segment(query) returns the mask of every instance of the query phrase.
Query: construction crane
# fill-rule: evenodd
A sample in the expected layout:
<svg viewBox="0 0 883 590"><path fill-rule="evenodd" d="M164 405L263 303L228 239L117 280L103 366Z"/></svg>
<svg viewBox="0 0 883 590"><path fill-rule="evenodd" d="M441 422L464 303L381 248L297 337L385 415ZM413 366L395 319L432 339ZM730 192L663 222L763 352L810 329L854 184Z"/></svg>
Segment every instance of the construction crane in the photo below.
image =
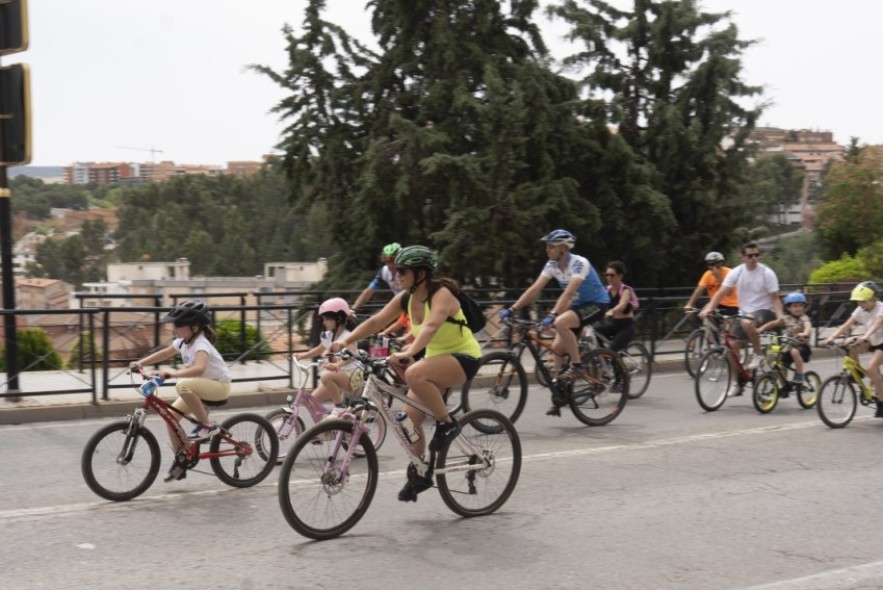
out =
<svg viewBox="0 0 883 590"><path fill-rule="evenodd" d="M154 147L148 148L135 147L123 146L116 146L120 149L122 149L151 152L151 163L155 162L155 155L158 153L164 153L164 151L160 149L155 149Z"/></svg>

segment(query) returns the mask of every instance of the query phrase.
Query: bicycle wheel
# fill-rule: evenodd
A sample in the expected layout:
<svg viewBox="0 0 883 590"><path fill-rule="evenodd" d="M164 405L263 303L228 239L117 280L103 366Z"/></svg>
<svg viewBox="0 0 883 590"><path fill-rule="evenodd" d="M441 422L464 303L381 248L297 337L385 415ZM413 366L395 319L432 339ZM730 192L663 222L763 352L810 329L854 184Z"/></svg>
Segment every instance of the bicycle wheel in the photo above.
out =
<svg viewBox="0 0 883 590"><path fill-rule="evenodd" d="M701 360L694 376L694 385L696 397L699 404L703 409L709 412L719 409L724 403L732 380L731 370L728 360L728 352L726 348L714 348L706 351Z"/></svg>
<svg viewBox="0 0 883 590"><path fill-rule="evenodd" d="M821 386L816 406L820 419L831 428L842 428L848 425L853 418L857 408L857 393L854 385L846 375L840 374L827 378Z"/></svg>
<svg viewBox="0 0 883 590"><path fill-rule="evenodd" d="M806 409L810 409L814 407L818 401L819 392L821 391L821 380L819 375L813 371L808 371L804 373L804 381L797 389L797 395L798 401L802 408Z"/></svg>
<svg viewBox="0 0 883 590"><path fill-rule="evenodd" d="M281 468L278 486L278 498L281 510L290 526L303 536L317 540L329 539L339 536L355 525L367 511L376 490L378 475L377 455L369 437L363 434L360 441L366 461L346 461L348 441L353 432L353 424L344 420L326 420L309 429L297 440Z"/></svg>
<svg viewBox="0 0 883 590"><path fill-rule="evenodd" d="M520 440L513 424L498 412L486 408L468 413L460 419L461 433L439 451L436 464L436 478L439 492L445 504L455 513L464 517L470 517L491 514L504 504L514 490L519 478L522 458Z"/></svg>
<svg viewBox="0 0 883 590"><path fill-rule="evenodd" d="M126 501L138 496L147 490L155 480L159 471L161 455L159 445L153 433L143 427L138 427L130 434L130 421L119 421L108 425L93 434L86 444L81 457L81 472L88 487L100 497L113 501Z"/></svg>
<svg viewBox="0 0 883 590"><path fill-rule="evenodd" d="M624 349L618 352L629 375L629 399L635 399L640 398L646 391L649 385L652 374L652 362L650 353L644 345L637 342L631 342Z"/></svg>
<svg viewBox="0 0 883 590"><path fill-rule="evenodd" d="M253 486L265 479L274 468L279 450L279 441L271 424L264 418L256 414L245 413L233 416L221 424L222 432L212 438L209 445L209 452L213 455L210 459L212 470L221 481L231 486L243 488Z"/></svg>
<svg viewBox="0 0 883 590"><path fill-rule="evenodd" d="M264 418L270 423L279 440L279 448L276 463L281 464L284 460L290 445L288 443L294 440L304 432L305 428L304 422L299 416L295 419L293 424L289 423L293 418L293 414L291 410L287 408L278 408L264 415ZM260 446L263 449L265 445Z"/></svg>
<svg viewBox="0 0 883 590"><path fill-rule="evenodd" d="M522 365L507 352L502 350L485 354L481 357L476 375L462 387L462 402L464 413L481 409L492 409L498 411L514 423L523 411L527 398L528 384L526 374Z"/></svg>
<svg viewBox="0 0 883 590"><path fill-rule="evenodd" d="M708 342L705 328L699 328L690 333L686 341L685 356L685 367L690 376L695 378L701 360L708 348Z"/></svg>
<svg viewBox="0 0 883 590"><path fill-rule="evenodd" d="M376 408L372 406L367 410L367 414L362 421L369 430L369 436L372 442L375 451L381 448L385 440L387 432L387 424L382 412Z"/></svg>
<svg viewBox="0 0 883 590"><path fill-rule="evenodd" d="M621 412L627 402L630 384L628 374L622 361L618 354L608 349L600 348L584 352L581 359L585 370L568 386L570 407L577 419L590 426L604 425L615 419Z"/></svg>
<svg viewBox="0 0 883 590"><path fill-rule="evenodd" d="M752 400L755 408L759 413L764 414L771 412L776 407L779 397L778 377L774 374L770 375L765 375L757 381L753 389Z"/></svg>
<svg viewBox="0 0 883 590"><path fill-rule="evenodd" d="M459 390L450 386L443 394L443 396L449 415L454 415L458 413L462 410L462 401L463 397L462 388Z"/></svg>

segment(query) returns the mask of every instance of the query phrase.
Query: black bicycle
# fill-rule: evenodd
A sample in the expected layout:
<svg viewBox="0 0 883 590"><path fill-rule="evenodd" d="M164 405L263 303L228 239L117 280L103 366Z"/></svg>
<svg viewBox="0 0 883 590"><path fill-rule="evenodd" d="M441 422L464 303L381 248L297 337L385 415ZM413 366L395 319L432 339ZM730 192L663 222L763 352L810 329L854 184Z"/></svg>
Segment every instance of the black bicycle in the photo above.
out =
<svg viewBox="0 0 883 590"><path fill-rule="evenodd" d="M566 355L556 355L548 340L539 336L540 324L533 321L508 318L503 321L513 332L512 344L509 350L489 352L481 357L477 374L462 390L462 403L464 411L488 408L499 411L514 423L522 413L527 399L528 377L521 360L525 350L529 351L542 377L537 381L570 407L577 419L590 426L604 425L615 419L623 409L629 397L630 376L620 356L607 348L597 348L581 352L582 370L571 380L559 380L554 374L554 367L546 366L542 359L546 350L566 361Z"/></svg>

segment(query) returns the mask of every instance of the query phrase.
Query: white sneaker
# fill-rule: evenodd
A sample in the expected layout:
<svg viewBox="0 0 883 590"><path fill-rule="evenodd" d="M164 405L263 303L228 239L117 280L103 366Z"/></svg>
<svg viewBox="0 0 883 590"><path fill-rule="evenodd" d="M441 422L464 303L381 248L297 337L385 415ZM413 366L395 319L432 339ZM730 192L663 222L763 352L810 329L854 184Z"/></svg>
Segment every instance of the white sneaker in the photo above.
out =
<svg viewBox="0 0 883 590"><path fill-rule="evenodd" d="M729 388L726 395L728 397L735 397L743 395L743 387L737 384L732 384Z"/></svg>
<svg viewBox="0 0 883 590"><path fill-rule="evenodd" d="M346 408L342 407L335 406L332 410L329 415L324 418L326 420L331 420L338 419L346 413Z"/></svg>
<svg viewBox="0 0 883 590"><path fill-rule="evenodd" d="M753 371L759 368L763 358L759 355L752 355L751 360L747 363L746 368L749 371Z"/></svg>

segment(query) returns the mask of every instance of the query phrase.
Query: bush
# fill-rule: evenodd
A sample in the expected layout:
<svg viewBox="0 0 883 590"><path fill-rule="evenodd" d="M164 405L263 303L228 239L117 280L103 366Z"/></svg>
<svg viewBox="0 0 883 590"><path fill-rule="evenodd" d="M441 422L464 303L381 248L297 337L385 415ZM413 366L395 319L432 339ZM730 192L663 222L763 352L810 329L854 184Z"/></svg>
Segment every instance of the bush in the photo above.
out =
<svg viewBox="0 0 883 590"><path fill-rule="evenodd" d="M70 368L78 368L81 361L86 365L94 361L100 361L103 357L103 352L97 348L92 334L88 331L84 331L81 336L76 342L71 350L67 366ZM81 354L80 342L84 344L85 352Z"/></svg>
<svg viewBox="0 0 883 590"><path fill-rule="evenodd" d="M17 360L19 372L49 370L57 370L63 367L61 356L57 352L48 336L42 329L24 328L16 330L17 338ZM4 347L0 352L0 371L6 371L6 352Z"/></svg>
<svg viewBox="0 0 883 590"><path fill-rule="evenodd" d="M827 263L813 271L810 275L809 282L814 284L823 283L827 283L856 282L870 278L867 269L862 261L847 254L843 254L840 259Z"/></svg>
<svg viewBox="0 0 883 590"><path fill-rule="evenodd" d="M242 323L236 320L223 320L216 326L217 340L215 346L224 358L228 360L234 359L239 360L258 360L268 357L272 351L268 343L263 338L259 331L252 326L245 324L245 346L247 350L246 354L242 357L241 329Z"/></svg>

